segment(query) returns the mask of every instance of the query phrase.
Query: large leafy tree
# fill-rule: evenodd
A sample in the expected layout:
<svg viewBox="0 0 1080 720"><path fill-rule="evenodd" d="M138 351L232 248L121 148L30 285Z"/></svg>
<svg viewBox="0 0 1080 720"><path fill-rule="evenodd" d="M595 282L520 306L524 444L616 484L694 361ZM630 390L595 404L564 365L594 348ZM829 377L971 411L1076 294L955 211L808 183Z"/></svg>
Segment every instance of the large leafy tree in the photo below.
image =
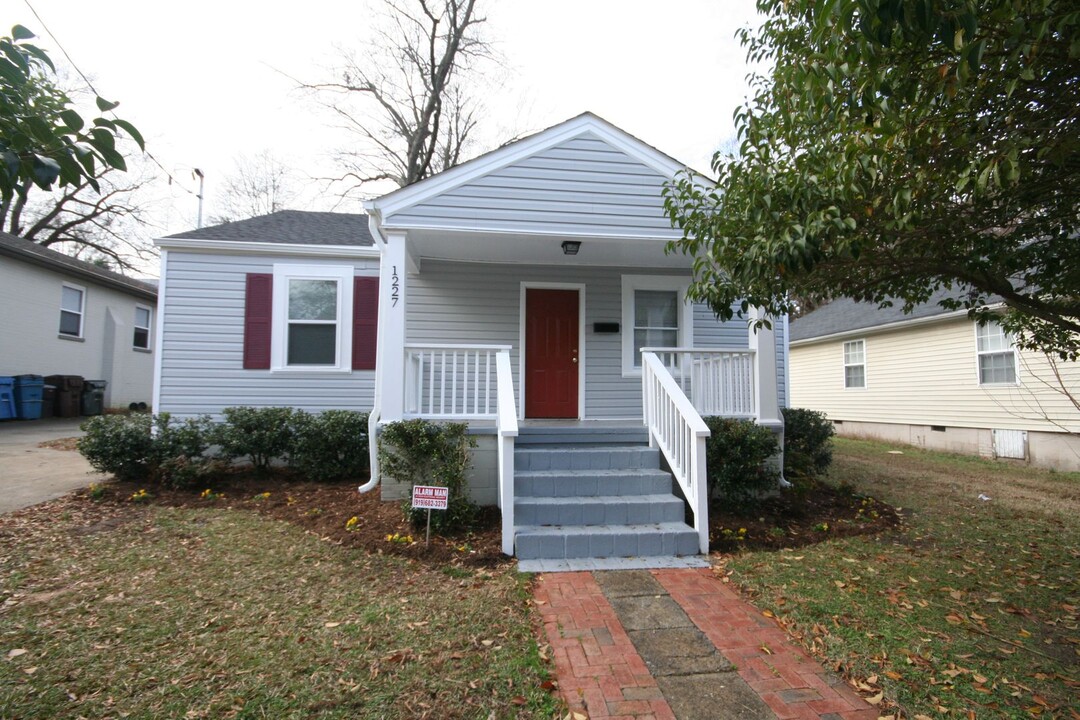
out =
<svg viewBox="0 0 1080 720"><path fill-rule="evenodd" d="M54 83L56 68L46 52L30 42L35 36L23 26L15 25L10 36L0 37L0 198L5 215L13 204L25 204L33 187L44 190L87 185L96 190L100 189L98 178L110 169L127 170L125 158L117 149L118 138L126 134L143 149L143 140L137 129L124 119L100 116L87 121L75 107L68 95ZM99 112L108 113L118 105L96 96L95 101Z"/></svg>
<svg viewBox="0 0 1080 720"><path fill-rule="evenodd" d="M952 290L944 304L983 316L1004 301L1003 322L1021 345L1075 360L1080 352L1080 14L1074 0L759 0L762 27L740 34L751 61L772 65L769 74L753 78L752 99L734 115L740 140L739 153L714 157L715 187L684 176L667 189L667 211L686 236L674 248L695 255L693 293L725 317L756 304L775 314L798 311L798 303L843 296L876 303L900 302L909 310L943 288Z"/></svg>

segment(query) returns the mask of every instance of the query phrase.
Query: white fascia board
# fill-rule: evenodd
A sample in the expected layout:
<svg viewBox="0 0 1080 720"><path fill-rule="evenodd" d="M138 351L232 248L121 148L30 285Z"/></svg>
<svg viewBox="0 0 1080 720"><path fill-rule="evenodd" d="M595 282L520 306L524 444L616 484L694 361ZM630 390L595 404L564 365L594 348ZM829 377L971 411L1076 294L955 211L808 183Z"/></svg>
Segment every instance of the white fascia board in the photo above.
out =
<svg viewBox="0 0 1080 720"><path fill-rule="evenodd" d="M580 238L585 238L593 240L612 240L617 241L633 239L638 240L652 240L665 243L674 240L682 239L683 235L673 230L672 235L664 236L658 235L654 232L637 232L590 234L576 231L567 231L537 228L526 231L519 229L479 229L474 226L466 225L459 225L453 226L411 223L403 224L395 224L391 222L380 227L384 231L435 230L444 233L463 233L471 235L481 234L487 235L542 236Z"/></svg>
<svg viewBox="0 0 1080 720"><path fill-rule="evenodd" d="M854 329L800 340L793 340L789 341L789 347L798 347L854 337L859 337L902 328L919 326L941 322L967 316L969 310L963 309L943 313L927 317L907 319L880 325ZM986 306L992 309L1004 308L1004 302Z"/></svg>
<svg viewBox="0 0 1080 720"><path fill-rule="evenodd" d="M425 180L364 203L365 210L370 213L377 212L385 219L405 209L570 139L590 132L664 175L671 177L687 167L594 115L584 114L502 148L497 149Z"/></svg>
<svg viewBox="0 0 1080 720"><path fill-rule="evenodd" d="M213 240L207 239L177 239L161 238L154 241L155 245L163 250L186 251L197 251L237 255L266 255L320 257L370 258L379 258L380 248L373 246L329 245Z"/></svg>

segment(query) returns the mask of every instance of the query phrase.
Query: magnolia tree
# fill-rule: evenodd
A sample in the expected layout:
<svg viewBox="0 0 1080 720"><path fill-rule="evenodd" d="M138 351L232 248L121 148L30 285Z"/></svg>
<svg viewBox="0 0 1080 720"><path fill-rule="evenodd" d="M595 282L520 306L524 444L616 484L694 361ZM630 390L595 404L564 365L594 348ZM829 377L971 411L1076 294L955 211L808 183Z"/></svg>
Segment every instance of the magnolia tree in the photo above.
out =
<svg viewBox="0 0 1080 720"><path fill-rule="evenodd" d="M758 0L763 26L740 33L750 61L772 65L768 76L754 76L752 99L735 113L739 152L714 157L715 187L684 175L666 189L666 210L685 236L672 247L695 257L692 295L709 303L722 318L758 305L772 314L795 313L799 303L844 296L876 303L900 302L908 311L942 288L954 290L943 304L950 309L968 308L977 319L1003 301L1001 321L1021 346L1076 360L1080 351L1080 14L1071 0Z"/></svg>

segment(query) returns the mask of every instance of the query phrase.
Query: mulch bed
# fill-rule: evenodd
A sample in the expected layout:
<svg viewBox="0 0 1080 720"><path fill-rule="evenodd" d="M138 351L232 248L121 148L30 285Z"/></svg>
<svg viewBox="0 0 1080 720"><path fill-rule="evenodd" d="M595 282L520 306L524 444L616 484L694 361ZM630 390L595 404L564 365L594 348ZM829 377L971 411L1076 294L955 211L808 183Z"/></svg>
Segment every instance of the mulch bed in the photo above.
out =
<svg viewBox="0 0 1080 720"><path fill-rule="evenodd" d="M193 508L234 508L250 510L300 526L325 540L374 553L401 556L436 566L494 567L511 561L501 552L500 515L497 508L482 508L478 526L471 531L445 536L432 531L430 546L425 547L424 528L414 529L405 516L400 502L382 502L380 488L362 495L356 489L362 480L338 484L305 482L280 470L270 477L260 477L246 469L229 473L210 485L214 495L203 497L204 488L175 489L118 481L101 484L99 502L130 503L132 495L145 488L150 494L149 502L163 506Z"/></svg>
<svg viewBox="0 0 1080 720"><path fill-rule="evenodd" d="M805 481L802 486L767 499L750 511L740 511L724 505L722 501L714 501L710 508L710 550L722 552L733 552L744 549L762 550L796 548L835 538L875 534L899 525L902 519L896 509L871 497L855 494L850 489L813 481Z"/></svg>

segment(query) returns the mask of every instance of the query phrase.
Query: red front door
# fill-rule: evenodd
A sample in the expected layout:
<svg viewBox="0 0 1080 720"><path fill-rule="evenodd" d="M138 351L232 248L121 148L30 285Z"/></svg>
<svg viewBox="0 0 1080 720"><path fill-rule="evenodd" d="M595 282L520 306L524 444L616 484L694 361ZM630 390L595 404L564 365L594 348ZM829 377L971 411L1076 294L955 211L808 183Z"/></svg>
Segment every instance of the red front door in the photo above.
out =
<svg viewBox="0 0 1080 720"><path fill-rule="evenodd" d="M579 295L577 290L527 289L525 316L525 416L529 418L578 418L579 352Z"/></svg>

